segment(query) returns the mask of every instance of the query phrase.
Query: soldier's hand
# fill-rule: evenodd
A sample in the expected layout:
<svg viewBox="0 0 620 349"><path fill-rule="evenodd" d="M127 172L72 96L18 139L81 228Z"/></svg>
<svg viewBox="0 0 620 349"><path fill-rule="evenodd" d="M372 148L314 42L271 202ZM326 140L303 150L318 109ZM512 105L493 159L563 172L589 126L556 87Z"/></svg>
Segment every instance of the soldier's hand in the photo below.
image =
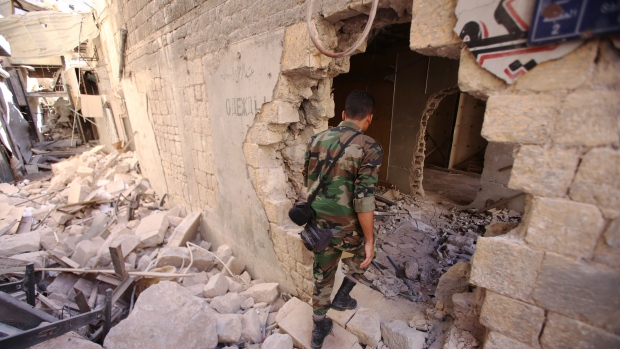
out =
<svg viewBox="0 0 620 349"><path fill-rule="evenodd" d="M371 263L374 258L375 253L375 249L374 242L370 242L370 244L367 240L364 247L366 259L360 264L360 267L364 269L369 267Z"/></svg>

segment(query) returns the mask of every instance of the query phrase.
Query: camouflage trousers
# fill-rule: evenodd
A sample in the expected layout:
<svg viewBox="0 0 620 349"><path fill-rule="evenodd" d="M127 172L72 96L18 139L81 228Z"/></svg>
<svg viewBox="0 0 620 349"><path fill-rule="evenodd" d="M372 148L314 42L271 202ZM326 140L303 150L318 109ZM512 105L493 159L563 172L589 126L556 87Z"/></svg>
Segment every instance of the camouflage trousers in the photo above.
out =
<svg viewBox="0 0 620 349"><path fill-rule="evenodd" d="M353 253L353 257L344 259L343 262L348 268L346 275L359 280L365 271L359 266L365 260L364 241L364 237L354 230L353 232L344 232L334 235L329 245L324 251L314 254L314 260L313 271L315 284L312 302L314 314L319 315L325 315L329 309L331 304L330 297L332 292L335 279L335 275L343 252Z"/></svg>

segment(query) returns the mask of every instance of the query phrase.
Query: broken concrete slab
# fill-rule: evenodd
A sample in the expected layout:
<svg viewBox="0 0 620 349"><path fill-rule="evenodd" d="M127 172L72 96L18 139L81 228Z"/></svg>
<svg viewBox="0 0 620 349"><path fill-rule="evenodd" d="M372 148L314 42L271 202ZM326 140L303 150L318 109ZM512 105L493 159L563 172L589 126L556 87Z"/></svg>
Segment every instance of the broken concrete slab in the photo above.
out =
<svg viewBox="0 0 620 349"><path fill-rule="evenodd" d="M91 258L96 256L101 246L105 241L100 237L96 237L88 240L83 240L78 243L75 248L75 251L71 257L71 259L83 266L87 265L86 264Z"/></svg>
<svg viewBox="0 0 620 349"><path fill-rule="evenodd" d="M220 245L216 251L216 255L222 262L226 263L231 256L232 258L232 249L227 245Z"/></svg>
<svg viewBox="0 0 620 349"><path fill-rule="evenodd" d="M8 183L0 183L0 192L10 196L10 195L15 194L19 192L19 189L16 187Z"/></svg>
<svg viewBox="0 0 620 349"><path fill-rule="evenodd" d="M381 323L380 318L376 311L366 308L360 308L346 325L346 330L357 336L361 344L367 345L372 348L376 348L381 340Z"/></svg>
<svg viewBox="0 0 620 349"><path fill-rule="evenodd" d="M231 256L226 263L226 267L223 272L228 276L232 276L239 275L245 270L245 264L239 259L233 256Z"/></svg>
<svg viewBox="0 0 620 349"><path fill-rule="evenodd" d="M34 252L29 252L11 256L12 259L15 259L34 263L35 268L46 267L46 261L50 259L47 253L43 251L36 251Z"/></svg>
<svg viewBox="0 0 620 349"><path fill-rule="evenodd" d="M231 292L221 296L214 297L210 303L210 307L214 309L221 314L234 314L238 312L241 308L241 303L243 300L239 294Z"/></svg>
<svg viewBox="0 0 620 349"><path fill-rule="evenodd" d="M203 292L205 298L211 298L224 295L227 292L229 285L228 281L225 276L221 273L220 273L210 278L208 282L205 286Z"/></svg>
<svg viewBox="0 0 620 349"><path fill-rule="evenodd" d="M145 248L150 247L154 247L162 243L169 224L168 219L164 212L158 212L150 215L142 219L134 234L140 238L140 247Z"/></svg>
<svg viewBox="0 0 620 349"><path fill-rule="evenodd" d="M240 340L242 331L242 319L240 315L234 314L220 314L214 313L213 315L217 322L216 328L217 330L217 338L220 343L236 343Z"/></svg>
<svg viewBox="0 0 620 349"><path fill-rule="evenodd" d="M167 246L173 246L180 247L185 246L187 241L190 241L194 239L198 230L200 224L201 212L195 212L197 213L192 213L186 216L183 220L175 229L172 235L168 241Z"/></svg>
<svg viewBox="0 0 620 349"><path fill-rule="evenodd" d="M381 332L384 343L391 349L422 349L424 346L426 337L425 333L416 330L411 328L404 321L398 320L381 324Z"/></svg>
<svg viewBox="0 0 620 349"><path fill-rule="evenodd" d="M300 348L307 349L311 349L311 329L313 328L312 317L312 308L309 304L302 302L295 297L288 301L293 303L288 307L285 305L281 311L286 310L286 315L277 320L281 330L289 334L292 338L295 345ZM358 348L359 346L357 337L338 325L334 324L332 333L325 338L323 349L345 349Z"/></svg>
<svg viewBox="0 0 620 349"><path fill-rule="evenodd" d="M10 256L27 252L34 252L39 250L40 246L40 237L39 232L33 230L33 232L4 236L0 236L0 257L10 257Z"/></svg>
<svg viewBox="0 0 620 349"><path fill-rule="evenodd" d="M68 204L76 204L84 201L90 192L90 188L88 186L76 184L77 185L72 185L69 189L67 201Z"/></svg>
<svg viewBox="0 0 620 349"><path fill-rule="evenodd" d="M168 246L161 248L157 257L158 260L156 264L157 267L168 266L173 266L177 268L185 267L189 266L190 261L190 257L187 248L183 247L175 247Z"/></svg>
<svg viewBox="0 0 620 349"><path fill-rule="evenodd" d="M271 303L275 301L279 296L278 283L261 283L253 286L241 293L241 295L251 297L258 303L263 302L267 303Z"/></svg>
<svg viewBox="0 0 620 349"><path fill-rule="evenodd" d="M262 339L261 322L257 310L253 309L242 315L242 329L241 340L247 343L261 343Z"/></svg>
<svg viewBox="0 0 620 349"><path fill-rule="evenodd" d="M169 281L164 281L150 287L142 293L136 302L134 309L127 318L111 329L104 343L105 349L156 348L200 348L215 349L218 343L218 337L216 328L216 318L201 299L191 295L189 291L177 283Z"/></svg>
<svg viewBox="0 0 620 349"><path fill-rule="evenodd" d="M291 336L287 334L274 333L270 336L266 338L262 345L261 349L293 349L293 340Z"/></svg>

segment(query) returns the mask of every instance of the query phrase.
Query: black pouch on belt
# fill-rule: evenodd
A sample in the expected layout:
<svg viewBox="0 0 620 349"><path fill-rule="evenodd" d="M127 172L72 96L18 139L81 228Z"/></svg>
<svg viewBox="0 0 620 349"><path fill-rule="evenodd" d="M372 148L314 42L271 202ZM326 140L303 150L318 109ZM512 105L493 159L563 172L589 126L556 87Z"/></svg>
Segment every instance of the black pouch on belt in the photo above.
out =
<svg viewBox="0 0 620 349"><path fill-rule="evenodd" d="M296 225L302 226L308 223L315 218L315 211L308 202L299 202L295 204L291 208L288 213L289 217Z"/></svg>
<svg viewBox="0 0 620 349"><path fill-rule="evenodd" d="M319 228L312 224L307 224L304 228L304 230L300 232L300 236L303 243L306 249L315 253L319 253L326 249L337 230L333 229L325 229Z"/></svg>

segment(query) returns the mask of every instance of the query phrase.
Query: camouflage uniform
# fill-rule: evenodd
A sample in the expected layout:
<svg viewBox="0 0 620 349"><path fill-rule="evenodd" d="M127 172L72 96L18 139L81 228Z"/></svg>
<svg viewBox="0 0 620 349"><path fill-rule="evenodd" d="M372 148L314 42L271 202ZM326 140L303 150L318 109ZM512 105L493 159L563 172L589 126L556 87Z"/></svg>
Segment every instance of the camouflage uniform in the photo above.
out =
<svg viewBox="0 0 620 349"><path fill-rule="evenodd" d="M332 292L337 267L343 251L351 252L354 256L343 261L348 267L348 274L358 280L365 271L358 266L365 260L363 233L357 217L357 212L367 212L375 209L374 199L375 185L378 180L377 176L382 159L383 151L379 143L370 137L362 134L360 129L354 122L342 121L339 126L329 129L314 136L310 140L305 157L304 171L305 183L311 193L319 184L318 179L323 176L329 165L329 161L338 155L342 147L354 134L359 133L349 145L331 172L327 175L323 189L317 194L312 206L317 214L316 225L321 228L335 229L340 232L335 234L326 250L314 255L315 259L313 269L315 284L313 299L314 314L324 315L330 307L330 296Z"/></svg>

